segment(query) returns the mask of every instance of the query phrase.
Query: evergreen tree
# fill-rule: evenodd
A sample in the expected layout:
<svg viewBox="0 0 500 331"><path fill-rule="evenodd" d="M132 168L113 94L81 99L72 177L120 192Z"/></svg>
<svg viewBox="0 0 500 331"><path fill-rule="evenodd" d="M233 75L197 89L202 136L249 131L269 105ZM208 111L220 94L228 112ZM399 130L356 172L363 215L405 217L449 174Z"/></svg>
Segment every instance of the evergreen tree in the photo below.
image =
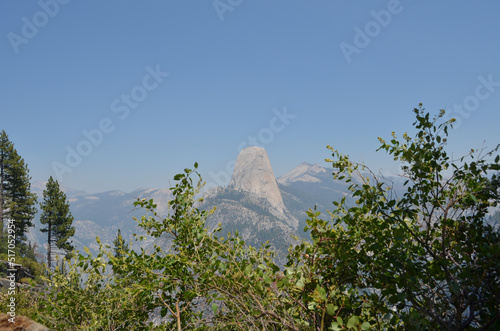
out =
<svg viewBox="0 0 500 331"><path fill-rule="evenodd" d="M47 183L46 188L43 193L44 199L41 204L42 214L39 221L47 226L40 231L48 234L48 241L47 258L49 270L51 268L52 254L55 245L58 248L66 251L66 257L68 258L74 248L68 240L76 232L72 224L74 218L71 214L69 204L66 200L66 194L60 190L57 180L54 181L51 175Z"/></svg>
<svg viewBox="0 0 500 331"><path fill-rule="evenodd" d="M114 256L118 258L125 256L125 252L129 251L128 250L128 245L123 238L121 234L121 230L119 228L118 231L117 236L113 242L114 246Z"/></svg>
<svg viewBox="0 0 500 331"><path fill-rule="evenodd" d="M113 252L114 250L114 257L119 260L120 260L126 257L128 253L129 249L128 245L123 238L121 234L121 230L119 229L116 237L114 241L113 242L114 247ZM124 270L118 265L113 265L112 269L114 273L117 278L122 278Z"/></svg>
<svg viewBox="0 0 500 331"><path fill-rule="evenodd" d="M4 220L11 220L14 224L16 245L25 245L26 237L26 230L33 225L32 221L36 213L36 195L30 191L30 181L29 170L23 159L19 155L14 147L14 145L9 139L4 130L0 134L0 227L3 231Z"/></svg>

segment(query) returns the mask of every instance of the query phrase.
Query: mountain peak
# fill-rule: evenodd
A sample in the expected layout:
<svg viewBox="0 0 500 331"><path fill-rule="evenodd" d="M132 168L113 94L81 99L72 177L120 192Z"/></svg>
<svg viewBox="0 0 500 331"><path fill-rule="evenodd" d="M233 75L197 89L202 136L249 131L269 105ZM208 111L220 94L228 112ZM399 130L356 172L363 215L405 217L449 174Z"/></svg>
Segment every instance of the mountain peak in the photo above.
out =
<svg viewBox="0 0 500 331"><path fill-rule="evenodd" d="M46 188L46 186L47 182L38 181L34 181L31 185L31 191L36 194L39 198L43 198L43 192ZM60 184L60 188L68 197L83 196L88 194L88 193L82 190L78 190L67 187Z"/></svg>
<svg viewBox="0 0 500 331"><path fill-rule="evenodd" d="M326 169L318 164L313 165L307 162L303 162L298 166L290 171L279 178L278 182L285 185L294 182L298 181L307 182L320 182L321 180L317 177L319 174L326 173Z"/></svg>
<svg viewBox="0 0 500 331"><path fill-rule="evenodd" d="M238 156L234 169L231 181L229 185L235 189L248 192L267 199L272 206L281 212L283 212L285 208L281 194L278 187L276 179L273 172L269 158L265 149L257 146L252 146L241 150Z"/></svg>

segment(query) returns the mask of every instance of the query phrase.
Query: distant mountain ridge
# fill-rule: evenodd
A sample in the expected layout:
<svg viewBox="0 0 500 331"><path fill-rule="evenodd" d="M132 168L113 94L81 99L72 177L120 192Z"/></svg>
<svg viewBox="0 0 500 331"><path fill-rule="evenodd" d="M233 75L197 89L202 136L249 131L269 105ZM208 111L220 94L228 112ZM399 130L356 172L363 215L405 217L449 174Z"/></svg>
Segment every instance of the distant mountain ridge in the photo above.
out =
<svg viewBox="0 0 500 331"><path fill-rule="evenodd" d="M278 183L285 185L295 182L299 181L304 182L321 182L321 179L316 175L321 174L326 174L327 170L323 167L318 164L312 164L304 162L298 166L287 173L278 178Z"/></svg>
<svg viewBox="0 0 500 331"><path fill-rule="evenodd" d="M73 224L75 228L75 234L72 238L73 243L77 249L82 250L85 246L95 251L99 248L95 240L98 235L104 245L111 245L116 236L118 229L121 229L122 235L126 238L131 237L132 233L142 233L141 229L137 227L134 217L140 218L146 211L134 208L134 202L139 198L153 199L157 205L158 214L166 216L168 208L168 201L173 197L169 189L139 189L129 193L115 190L92 194L81 191L70 189L66 187L60 187L66 193L70 206L70 210L74 218ZM29 228L28 239L39 247L43 247L47 236L39 231L42 226L39 220L41 213L39 209L34 221L35 227ZM37 194L39 203L43 200L44 183L34 183L32 191Z"/></svg>
<svg viewBox="0 0 500 331"><path fill-rule="evenodd" d="M268 240L279 250L283 252L294 242L291 236L295 235L305 239L309 237L303 230L306 223L308 209L316 207L325 219L331 218L326 212L333 209L332 201L336 201L348 195L348 187L346 183L333 180L332 175L333 169L325 168L318 164L302 163L276 180L266 151L259 147L250 147L241 151L236 164L230 184L226 187L219 187L205 192L204 197L203 209L217 208L216 212L207 219L207 226L212 229L221 224L222 230L219 234L224 237L230 232L238 231L247 243L256 246ZM168 202L172 197L170 190L142 188L129 193L116 190L92 194L62 186L69 200L76 230L73 240L76 247L81 250L86 246L95 251L99 248L94 238L98 235L103 243L111 246L119 228L125 238L130 238L133 233L145 234L133 218L139 218L146 213L143 209L134 209L133 203L139 198L153 199L157 205L158 214L165 218L168 213ZM40 246L47 239L39 230L41 226L38 220L39 213L35 222L35 228L31 228L28 239ZM45 183L35 183L31 186L41 202ZM154 241L150 238L144 244L151 245ZM165 241L161 245L169 245Z"/></svg>

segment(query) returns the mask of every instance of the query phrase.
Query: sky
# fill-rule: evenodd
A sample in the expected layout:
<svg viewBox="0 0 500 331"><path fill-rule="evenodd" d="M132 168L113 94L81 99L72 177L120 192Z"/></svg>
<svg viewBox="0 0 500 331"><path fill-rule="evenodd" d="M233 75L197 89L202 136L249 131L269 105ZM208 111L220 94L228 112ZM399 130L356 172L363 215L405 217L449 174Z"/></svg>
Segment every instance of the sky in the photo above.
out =
<svg viewBox="0 0 500 331"><path fill-rule="evenodd" d="M328 167L329 145L378 171L397 173L399 164L383 152L375 152L379 146L378 137L388 138L393 130L400 136L407 131L412 132L413 110L420 103L434 115L442 109L458 120L449 138L449 151L458 156L478 147L492 148L500 142L500 1L429 1L419 0L347 1L333 0L303 1L294 0L122 1L41 0L37 1L0 1L0 130L4 130L28 165L32 181L46 181L51 175L64 186L93 193L117 189L128 192L138 188L169 188L174 175L198 161L200 174L211 186L227 184L240 148L256 145L266 148L276 177L284 174L303 162L316 163Z"/></svg>

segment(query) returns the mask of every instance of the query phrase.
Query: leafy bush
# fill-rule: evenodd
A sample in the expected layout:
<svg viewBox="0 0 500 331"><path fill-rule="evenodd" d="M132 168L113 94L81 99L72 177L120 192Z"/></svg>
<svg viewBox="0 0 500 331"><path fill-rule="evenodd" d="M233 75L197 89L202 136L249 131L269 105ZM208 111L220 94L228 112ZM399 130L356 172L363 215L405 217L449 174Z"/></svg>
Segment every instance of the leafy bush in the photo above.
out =
<svg viewBox="0 0 500 331"><path fill-rule="evenodd" d="M364 165L355 163L331 147L334 179L346 181L355 203L347 204L345 198L335 202L331 220L325 222L315 210L309 210L307 223L312 240L290 248L286 269L280 270L273 261L274 254L267 243L258 249L246 246L237 233L224 240L205 228L205 221L213 211L199 211L195 198L203 184L195 166L174 177L173 198L169 203L170 211L165 219L158 218L154 201L140 200L135 203L148 212L138 223L153 237L168 237L170 248L155 247L152 254L142 249L137 251L124 247L118 254L101 245L97 256L79 254L68 265L64 272L57 270L44 279L48 287L43 291L27 293L32 301L30 316L53 329L162 330L319 330L418 329L451 330L500 328L500 281L500 240L498 232L485 222L488 208L498 204L500 193L498 148L482 156L472 153L458 161L451 161L444 149L451 121L439 123L444 111L432 120L420 107L415 110L417 135L412 139L405 133L401 142L393 135L389 143L381 139L381 148L404 163L406 194L396 198L391 189ZM153 313L163 318L154 326L151 322Z"/></svg>
<svg viewBox="0 0 500 331"><path fill-rule="evenodd" d="M40 263L33 259L24 257L16 256L15 261L16 264L19 264L26 268L27 268L29 273L36 278L37 277L43 274L43 267ZM0 254L0 260L7 261L9 256L6 254ZM0 263L0 273L1 273L3 269L4 273L6 271L4 263Z"/></svg>
<svg viewBox="0 0 500 331"><path fill-rule="evenodd" d="M405 133L401 142L394 135L388 144L381 138L381 148L404 163L406 193L398 198L389 186L379 180L366 166L352 162L349 158L330 147L333 157L334 178L350 184L349 190L356 201L354 206L346 204L346 198L334 203L336 208L332 213L332 222L327 222L319 218L319 213L310 212L308 223L313 241L312 245L303 244L295 250L295 265L304 264L311 277L303 303L310 303L316 290L322 297L314 307L324 314L329 291L345 290L355 300L346 302L346 307L359 309L361 303L366 303L375 309L367 320L372 327L381 328L379 321L389 319L391 325L412 329L454 330L493 328L500 328L500 281L500 238L498 232L484 222L489 207L498 205L500 195L498 147L484 154L474 152L456 161L451 160L445 151L449 125L454 121L438 123L444 111L432 120L421 108L415 110L417 135L412 139ZM333 328L341 328L344 324L337 321L332 323ZM342 305L333 303L337 308Z"/></svg>

